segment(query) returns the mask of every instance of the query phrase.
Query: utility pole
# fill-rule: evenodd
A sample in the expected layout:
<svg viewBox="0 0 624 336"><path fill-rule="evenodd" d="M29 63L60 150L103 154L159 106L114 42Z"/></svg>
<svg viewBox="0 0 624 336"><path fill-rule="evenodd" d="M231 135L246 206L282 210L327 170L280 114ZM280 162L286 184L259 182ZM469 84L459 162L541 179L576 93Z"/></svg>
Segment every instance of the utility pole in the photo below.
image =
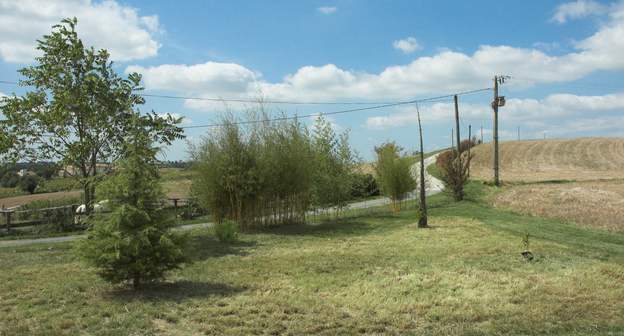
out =
<svg viewBox="0 0 624 336"><path fill-rule="evenodd" d="M468 132L469 138L468 136L469 141L468 150L468 162L467 173L469 177L470 175L470 164L471 160L470 153L472 145L473 145L471 131L471 126L470 124L468 128Z"/></svg>
<svg viewBox="0 0 624 336"><path fill-rule="evenodd" d="M457 159L458 171L462 171L461 155L461 151L460 153L461 148L460 131L459 119L458 102L458 96L454 95L455 118L456 131L456 135L455 133L457 144L456 142L457 150Z"/></svg>
<svg viewBox="0 0 624 336"><path fill-rule="evenodd" d="M495 186L500 186L499 173L499 154L498 131L498 83L499 79L498 76L494 76L494 99L492 103L493 113L494 111L493 128L493 141L494 153L493 157L494 183Z"/></svg>
<svg viewBox="0 0 624 336"><path fill-rule="evenodd" d="M454 134L454 128L452 128L451 131L451 148L453 151L455 147Z"/></svg>
<svg viewBox="0 0 624 336"><path fill-rule="evenodd" d="M520 135L520 128L518 125L517 130L517 136L519 142L521 140Z"/></svg>
<svg viewBox="0 0 624 336"><path fill-rule="evenodd" d="M480 130L481 139L481 143L482 145L484 141L483 130L483 126L482 124Z"/></svg>
<svg viewBox="0 0 624 336"><path fill-rule="evenodd" d="M494 99L492 103L492 106L494 114L493 139L494 141L494 183L496 186L500 186L499 169L499 146L498 123L498 109L505 105L505 97L503 96L499 97L499 83L502 84L511 77L502 75L500 76L494 76Z"/></svg>
<svg viewBox="0 0 624 336"><path fill-rule="evenodd" d="M419 209L420 207L420 217L418 223L418 228L424 228L428 227L427 211L426 200L426 187L425 178L424 155L423 136L420 115L419 111L418 104L416 104L417 113L419 129L420 149L420 188L419 192L420 200Z"/></svg>

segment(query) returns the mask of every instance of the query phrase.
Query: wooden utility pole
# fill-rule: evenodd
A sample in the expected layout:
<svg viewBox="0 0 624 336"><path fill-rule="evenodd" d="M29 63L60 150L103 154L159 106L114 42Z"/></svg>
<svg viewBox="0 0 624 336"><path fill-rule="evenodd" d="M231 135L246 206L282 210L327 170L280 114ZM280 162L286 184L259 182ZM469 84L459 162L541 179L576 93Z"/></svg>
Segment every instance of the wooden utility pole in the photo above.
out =
<svg viewBox="0 0 624 336"><path fill-rule="evenodd" d="M494 76L494 99L492 103L493 113L494 111L493 128L493 141L494 153L493 157L494 183L495 186L500 186L499 171L499 149L498 126L498 109L499 105L498 88L499 81L498 76Z"/></svg>
<svg viewBox="0 0 624 336"><path fill-rule="evenodd" d="M460 155L460 141L461 143L460 136L459 113L458 108L458 96L454 94L455 119L455 126L456 132L455 136L456 138L457 154Z"/></svg>
<svg viewBox="0 0 624 336"><path fill-rule="evenodd" d="M427 211L426 200L426 188L425 177L424 154L423 137L422 128L418 104L416 104L417 113L419 129L420 149L420 191L419 189L420 202L419 206L420 210L420 217L418 223L418 228L424 228L428 227Z"/></svg>
<svg viewBox="0 0 624 336"><path fill-rule="evenodd" d="M481 125L480 131L481 139L481 140L482 145L484 141L483 130L483 126Z"/></svg>
<svg viewBox="0 0 624 336"><path fill-rule="evenodd" d="M518 125L517 130L517 135L518 141L522 140L520 138L520 128Z"/></svg>
<svg viewBox="0 0 624 336"><path fill-rule="evenodd" d="M471 148L473 144L472 139L471 130L471 126L470 124L468 128L468 132L469 138L468 136L469 141L468 152L468 162L467 173L469 177L470 175L470 164L471 160L470 155Z"/></svg>

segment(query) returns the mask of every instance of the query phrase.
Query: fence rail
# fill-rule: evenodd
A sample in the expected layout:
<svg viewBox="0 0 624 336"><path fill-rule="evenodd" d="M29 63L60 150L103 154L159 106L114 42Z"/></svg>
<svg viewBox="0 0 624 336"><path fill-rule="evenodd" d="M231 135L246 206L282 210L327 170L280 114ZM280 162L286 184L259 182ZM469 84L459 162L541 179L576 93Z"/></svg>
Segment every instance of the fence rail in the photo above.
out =
<svg viewBox="0 0 624 336"><path fill-rule="evenodd" d="M10 233L15 230L25 230L30 229L44 225L52 225L56 229L61 231L82 226L84 214L77 211L82 204L72 204L70 205L36 209L28 209L20 210L20 207L6 208L0 208L0 230ZM196 202L194 198L166 198L156 205L164 208L173 208L176 216L187 218L192 218L201 212L195 206ZM103 210L99 212L107 212Z"/></svg>

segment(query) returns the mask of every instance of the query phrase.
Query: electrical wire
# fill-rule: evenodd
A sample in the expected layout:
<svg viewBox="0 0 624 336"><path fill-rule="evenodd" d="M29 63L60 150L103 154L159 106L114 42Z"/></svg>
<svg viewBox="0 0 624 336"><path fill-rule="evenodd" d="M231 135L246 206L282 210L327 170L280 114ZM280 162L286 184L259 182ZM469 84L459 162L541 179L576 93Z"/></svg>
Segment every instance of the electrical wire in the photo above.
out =
<svg viewBox="0 0 624 336"><path fill-rule="evenodd" d="M432 103L445 101L454 96L468 95L492 90L492 88L483 88L472 90L459 92L450 94L413 100L388 104L374 106L327 112L315 113L303 115L288 116L273 118L226 123L221 123L198 125L185 126L180 128L186 129L199 128L221 127L229 125L240 125L261 123L306 118L350 113L370 110L420 103Z"/></svg>

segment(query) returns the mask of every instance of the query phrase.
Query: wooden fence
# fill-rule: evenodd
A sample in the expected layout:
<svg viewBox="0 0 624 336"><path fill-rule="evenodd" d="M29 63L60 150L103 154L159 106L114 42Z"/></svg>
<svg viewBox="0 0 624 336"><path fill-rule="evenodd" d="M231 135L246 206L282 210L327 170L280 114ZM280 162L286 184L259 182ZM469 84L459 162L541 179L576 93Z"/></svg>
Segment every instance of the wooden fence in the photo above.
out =
<svg viewBox="0 0 624 336"><path fill-rule="evenodd" d="M15 230L25 230L32 229L46 225L52 226L56 231L64 231L71 228L81 228L84 215L76 212L80 204L73 204L64 206L36 209L29 209L21 210L17 207L8 209L0 208L0 228L9 233ZM172 208L176 217L181 217L187 219L203 214L202 210L197 208L195 200L187 198L167 198L157 205L163 208Z"/></svg>

